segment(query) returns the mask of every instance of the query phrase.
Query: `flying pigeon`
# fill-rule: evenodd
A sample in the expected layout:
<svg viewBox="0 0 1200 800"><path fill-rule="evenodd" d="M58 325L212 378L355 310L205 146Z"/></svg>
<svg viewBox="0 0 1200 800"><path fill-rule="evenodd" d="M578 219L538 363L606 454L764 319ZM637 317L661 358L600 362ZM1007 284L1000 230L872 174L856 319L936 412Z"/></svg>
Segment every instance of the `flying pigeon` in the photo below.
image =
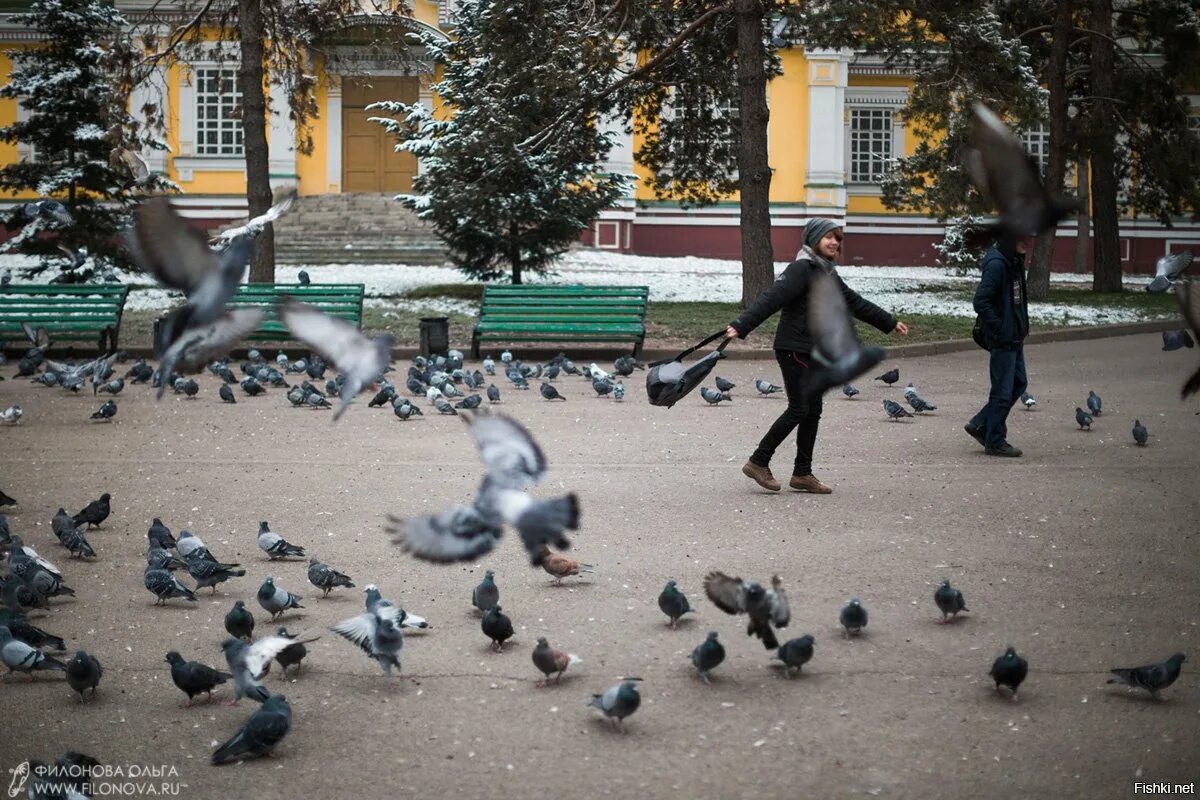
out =
<svg viewBox="0 0 1200 800"><path fill-rule="evenodd" d="M532 660L535 666L546 677L537 684L543 686L548 684L550 674L555 674L555 682L558 683L561 679L563 673L572 665L583 662L578 656L554 649L549 646L548 641L545 637L540 637L532 653Z"/></svg>
<svg viewBox="0 0 1200 800"><path fill-rule="evenodd" d="M843 395L848 399L853 399L856 395L860 394L860 390L848 383L843 385L842 390Z"/></svg>
<svg viewBox="0 0 1200 800"><path fill-rule="evenodd" d="M731 402L731 397L728 392L715 390L702 386L700 389L700 393L703 400L710 405L717 405L723 401L727 401Z"/></svg>
<svg viewBox="0 0 1200 800"><path fill-rule="evenodd" d="M679 619L687 613L694 613L695 609L691 607L684 593L677 588L676 580L668 580L658 599L659 608L669 617L671 630L676 630Z"/></svg>
<svg viewBox="0 0 1200 800"><path fill-rule="evenodd" d="M514 636L514 629L510 618L502 613L501 605L496 605L484 613L481 622L482 631L492 642L491 649L497 652L501 652L505 641Z"/></svg>
<svg viewBox="0 0 1200 800"><path fill-rule="evenodd" d="M114 400L109 399L100 408L91 415L91 420L110 421L117 414L117 405Z"/></svg>
<svg viewBox="0 0 1200 800"><path fill-rule="evenodd" d="M83 698L86 691L90 689L93 697L103 674L103 670L98 659L81 649L77 651L75 655L66 665L66 679L69 686Z"/></svg>
<svg viewBox="0 0 1200 800"><path fill-rule="evenodd" d="M547 573L554 577L553 585L561 585L563 578L578 575L582 573L594 573L594 565L582 563L561 554L552 551L543 543L538 560Z"/></svg>
<svg viewBox="0 0 1200 800"><path fill-rule="evenodd" d="M378 663L385 675L391 677L391 669L394 665L398 671L402 670L399 656L404 644L404 635L394 616L388 613L386 605L382 610L378 605L375 609L369 609L363 613L332 626L331 630L357 646ZM404 612L400 609L399 614L400 622L404 617Z"/></svg>
<svg viewBox="0 0 1200 800"><path fill-rule="evenodd" d="M876 377L874 380L882 381L890 387L898 381L900 377L900 373L898 368L895 368Z"/></svg>
<svg viewBox="0 0 1200 800"><path fill-rule="evenodd" d="M1108 680L1108 684L1119 684L1147 690L1154 699L1159 699L1159 692L1169 687L1177 680L1186 657L1183 653L1176 653L1164 662L1133 668L1119 668L1110 670L1115 677Z"/></svg>
<svg viewBox="0 0 1200 800"><path fill-rule="evenodd" d="M338 587L351 588L355 586L348 576L334 569L316 558L311 558L307 574L309 582L323 592L322 597L327 597L331 590Z"/></svg>
<svg viewBox="0 0 1200 800"><path fill-rule="evenodd" d="M193 698L198 694L207 694L210 703L212 698L212 690L233 677L231 673L221 671L197 661L185 661L178 651L169 651L164 658L170 666L173 683L188 696L188 704L190 708Z"/></svg>
<svg viewBox="0 0 1200 800"><path fill-rule="evenodd" d="M280 218L294 206L298 197L298 190L294 187L287 187L283 192L281 198L276 202L263 214L248 220L246 223L220 232L213 239L213 244L219 251L227 248L232 243L244 240L252 240L262 233L266 226Z"/></svg>
<svg viewBox="0 0 1200 800"><path fill-rule="evenodd" d="M170 571L163 569L157 569L147 566L144 575L144 587L157 597L155 605L165 604L167 600L174 598L182 598L190 602L197 602L197 598L193 592L176 578Z"/></svg>
<svg viewBox="0 0 1200 800"><path fill-rule="evenodd" d="M778 575L772 577L770 589L764 588L760 583L729 576L719 571L714 571L705 576L704 585L706 594L716 606L730 615L749 614L747 634L760 638L765 648L773 649L779 646L772 626L785 629L790 621L790 611L786 595L782 588L782 582Z"/></svg>
<svg viewBox="0 0 1200 800"><path fill-rule="evenodd" d="M366 609L391 620L396 627L414 630L426 630L431 627L425 619L416 615L407 613L404 609L398 607L391 601L383 598L375 584L368 584L364 589Z"/></svg>
<svg viewBox="0 0 1200 800"><path fill-rule="evenodd" d="M32 681L34 671L58 670L65 671L66 665L57 659L15 638L7 626L0 626L0 659L10 672L24 672L30 675Z"/></svg>
<svg viewBox="0 0 1200 800"><path fill-rule="evenodd" d="M1093 422L1093 416L1085 412L1080 408L1076 406L1075 413L1075 419L1080 428L1090 430L1090 427Z"/></svg>
<svg viewBox="0 0 1200 800"><path fill-rule="evenodd" d="M1146 291L1150 293L1163 293L1170 290L1192 264L1195 254L1189 250L1165 255L1159 258L1156 263L1156 273L1154 278L1146 287Z"/></svg>
<svg viewBox="0 0 1200 800"><path fill-rule="evenodd" d="M1002 685L1008 687L1011 692L1011 698L1015 703L1018 699L1018 688L1028 674L1028 664L1026 660L1017 654L1014 648L1009 646L1003 655L995 660L989 673L995 684L995 688L998 693Z"/></svg>
<svg viewBox="0 0 1200 800"><path fill-rule="evenodd" d="M248 697L260 703L266 700L269 691L259 682L269 669L270 663L278 653L292 645L294 640L278 636L265 636L252 644L248 644L240 639L231 637L224 640L222 646L230 672L234 681L235 699L229 704L234 705L243 697Z"/></svg>
<svg viewBox="0 0 1200 800"><path fill-rule="evenodd" d="M814 648L814 637L806 634L798 638L789 640L779 647L773 659L783 662L785 675L790 678L793 674L793 670L800 673L804 664L812 659Z"/></svg>
<svg viewBox="0 0 1200 800"><path fill-rule="evenodd" d="M212 764L219 765L241 760L269 755L289 732L291 723L291 708L282 694L270 694L264 698L261 707L255 710L233 737L219 747L211 757Z"/></svg>
<svg viewBox="0 0 1200 800"><path fill-rule="evenodd" d="M627 679L611 687L601 694L594 694L588 705L598 709L620 730L624 731L624 719L632 715L639 707L641 698L637 688L637 682L641 679Z"/></svg>
<svg viewBox="0 0 1200 800"><path fill-rule="evenodd" d="M882 402L885 411L889 419L894 422L903 417L912 417L913 415L894 401L885 398Z"/></svg>
<svg viewBox="0 0 1200 800"><path fill-rule="evenodd" d="M472 591L472 606L482 612L486 612L497 606L499 602L499 591L494 579L494 574L493 570L487 570L482 581Z"/></svg>
<svg viewBox="0 0 1200 800"><path fill-rule="evenodd" d="M1192 337L1186 329L1180 330L1162 331L1163 344L1162 351L1173 351L1186 347L1190 349L1194 347L1195 343Z"/></svg>
<svg viewBox="0 0 1200 800"><path fill-rule="evenodd" d="M299 602L302 598L276 586L273 577L268 576L257 592L257 599L260 605L272 615L270 620L274 621L290 609L297 609L304 608Z"/></svg>
<svg viewBox="0 0 1200 800"><path fill-rule="evenodd" d="M72 518L76 526L86 524L89 528L98 527L108 518L111 512L110 500L112 496L106 492L101 495L97 500L91 502L76 514Z"/></svg>
<svg viewBox="0 0 1200 800"><path fill-rule="evenodd" d="M696 647L692 652L690 658L691 663L696 667L699 676L706 684L710 683L708 674L725 660L725 649L718 640L718 632L712 631L707 634L706 640Z"/></svg>
<svg viewBox="0 0 1200 800"><path fill-rule="evenodd" d="M1133 438L1138 446L1144 446L1147 444L1148 436L1148 432L1145 426L1140 423L1140 420L1135 419L1135 422L1132 431Z"/></svg>
<svg viewBox="0 0 1200 800"><path fill-rule="evenodd" d="M840 613L839 621L848 635L857 635L868 625L868 611L862 606L858 597L853 597L847 605L843 607Z"/></svg>
<svg viewBox="0 0 1200 800"><path fill-rule="evenodd" d="M942 622L947 622L956 618L958 612L967 612L971 611L966 607L964 598L961 591L953 588L948 580L944 580L935 592L934 599L937 606L943 615Z"/></svg>
<svg viewBox="0 0 1200 800"><path fill-rule="evenodd" d="M1036 399L1027 391L1026 391L1021 394L1020 400L1027 410L1032 410L1037 403Z"/></svg>
<svg viewBox="0 0 1200 800"><path fill-rule="evenodd" d="M1097 417L1102 415L1102 400L1094 391L1090 391L1087 400L1087 405L1092 415Z"/></svg>
<svg viewBox="0 0 1200 800"><path fill-rule="evenodd" d="M863 347L854 330L854 322L846 303L839 281L834 277L818 273L811 283L808 301L808 318L814 346L812 357L815 364L805 384L805 391L812 397L819 396L832 387L844 384L860 376L884 360L887 352L878 346Z"/></svg>
<svg viewBox="0 0 1200 800"><path fill-rule="evenodd" d="M761 379L755 379L755 386L758 392L764 396L784 391L783 387L775 385L768 381Z"/></svg>
<svg viewBox="0 0 1200 800"><path fill-rule="evenodd" d="M292 545L277 534L269 530L268 521L261 521L257 537L257 542L260 549L267 554L270 560L293 557L302 558L306 556L304 548Z"/></svg>

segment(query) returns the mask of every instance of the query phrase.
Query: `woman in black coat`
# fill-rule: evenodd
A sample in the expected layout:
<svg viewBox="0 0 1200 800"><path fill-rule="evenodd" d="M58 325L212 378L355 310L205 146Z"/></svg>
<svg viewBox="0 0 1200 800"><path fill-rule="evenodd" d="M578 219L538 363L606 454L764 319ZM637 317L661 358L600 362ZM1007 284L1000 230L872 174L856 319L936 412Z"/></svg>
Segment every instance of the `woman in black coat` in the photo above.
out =
<svg viewBox="0 0 1200 800"><path fill-rule="evenodd" d="M796 259L779 276L773 285L759 296L726 330L730 337L744 338L764 321L778 311L782 311L774 342L774 346L788 400L788 406L765 435L741 471L765 489L778 492L781 487L768 467L776 448L796 429L797 451L790 487L798 491L827 494L833 490L812 475L812 459L822 408L821 396L808 399L806 390L812 362L812 341L808 326L808 290L815 271L831 275L837 280L849 310L854 316L886 333L895 332L907 336L908 327L889 313L863 298L847 286L837 274L833 261L840 251L843 234L840 224L827 218L813 218L805 228L804 246Z"/></svg>

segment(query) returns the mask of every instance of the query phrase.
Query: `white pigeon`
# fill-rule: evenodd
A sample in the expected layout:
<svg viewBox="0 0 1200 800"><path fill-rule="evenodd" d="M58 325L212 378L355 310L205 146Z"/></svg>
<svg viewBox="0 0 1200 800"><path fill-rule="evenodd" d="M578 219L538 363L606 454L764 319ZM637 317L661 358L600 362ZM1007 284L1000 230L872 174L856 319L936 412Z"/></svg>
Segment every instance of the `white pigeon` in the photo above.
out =
<svg viewBox="0 0 1200 800"><path fill-rule="evenodd" d="M436 402L438 398L444 398L443 392L436 387L432 386L427 390L426 395L427 399L431 404Z"/></svg>
<svg viewBox="0 0 1200 800"><path fill-rule="evenodd" d="M280 200L271 206L264 214L250 219L242 225L225 230L217 234L213 239L213 245L219 248L226 246L234 240L244 237L255 238L265 229L266 225L278 219L291 209L299 195L295 187L289 187L284 193Z"/></svg>
<svg viewBox="0 0 1200 800"><path fill-rule="evenodd" d="M21 406L14 405L0 412L0 422L9 425L14 425L18 423L23 413Z"/></svg>

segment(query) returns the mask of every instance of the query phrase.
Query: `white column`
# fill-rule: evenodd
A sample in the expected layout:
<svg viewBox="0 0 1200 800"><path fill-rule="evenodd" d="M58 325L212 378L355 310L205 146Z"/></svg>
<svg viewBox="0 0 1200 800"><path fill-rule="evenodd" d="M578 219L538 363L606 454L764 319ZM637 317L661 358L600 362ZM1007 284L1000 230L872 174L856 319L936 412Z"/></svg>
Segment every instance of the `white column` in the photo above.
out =
<svg viewBox="0 0 1200 800"><path fill-rule="evenodd" d="M432 115L434 108L432 85L433 79L433 74L422 74L418 73L419 86L418 103L424 107L426 111ZM418 157L417 160L417 174L421 174L424 170L423 159Z"/></svg>
<svg viewBox="0 0 1200 800"><path fill-rule="evenodd" d="M340 75L327 73L328 84L325 111L327 138L326 148L327 154L327 183L326 192L337 193L341 191L342 164L342 79Z"/></svg>
<svg viewBox="0 0 1200 800"><path fill-rule="evenodd" d="M130 97L130 114L142 127L142 133L145 135L147 122L144 109L148 104L157 106L161 113L166 109L168 101L165 72L162 67L157 67L146 80L133 88ZM140 153L146 160L151 171L155 173L165 173L168 153L163 150L144 148Z"/></svg>
<svg viewBox="0 0 1200 800"><path fill-rule="evenodd" d="M807 52L809 93L808 113L809 137L806 189L806 204L824 214L844 215L846 204L845 175L845 139L844 106L851 50L814 49Z"/></svg>
<svg viewBox="0 0 1200 800"><path fill-rule="evenodd" d="M270 183L272 188L283 185L295 185L298 179L296 160L296 128L288 112L288 99L283 87L275 81L271 81L269 85L271 111L269 119L268 139Z"/></svg>

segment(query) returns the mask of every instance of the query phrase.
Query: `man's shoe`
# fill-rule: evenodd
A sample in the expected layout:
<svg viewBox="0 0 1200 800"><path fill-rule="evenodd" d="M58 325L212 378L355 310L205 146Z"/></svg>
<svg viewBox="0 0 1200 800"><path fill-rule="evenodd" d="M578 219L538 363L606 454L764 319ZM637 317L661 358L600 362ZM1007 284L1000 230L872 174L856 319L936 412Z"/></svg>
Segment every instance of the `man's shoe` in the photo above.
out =
<svg viewBox="0 0 1200 800"><path fill-rule="evenodd" d="M775 492L780 491L781 487L780 483L774 478L769 468L757 465L751 462L747 462L742 469L743 474L750 478L763 488Z"/></svg>
<svg viewBox="0 0 1200 800"><path fill-rule="evenodd" d="M964 431L978 442L979 445L986 448L986 444L983 433L980 428L968 422L964 427Z"/></svg>
<svg viewBox="0 0 1200 800"><path fill-rule="evenodd" d="M1006 441L997 447L989 447L985 449L985 453L992 456L1009 457L1018 457L1022 456L1022 451Z"/></svg>
<svg viewBox="0 0 1200 800"><path fill-rule="evenodd" d="M793 475L790 480L789 485L793 490L818 494L831 494L833 489L819 481L813 474L807 475Z"/></svg>

